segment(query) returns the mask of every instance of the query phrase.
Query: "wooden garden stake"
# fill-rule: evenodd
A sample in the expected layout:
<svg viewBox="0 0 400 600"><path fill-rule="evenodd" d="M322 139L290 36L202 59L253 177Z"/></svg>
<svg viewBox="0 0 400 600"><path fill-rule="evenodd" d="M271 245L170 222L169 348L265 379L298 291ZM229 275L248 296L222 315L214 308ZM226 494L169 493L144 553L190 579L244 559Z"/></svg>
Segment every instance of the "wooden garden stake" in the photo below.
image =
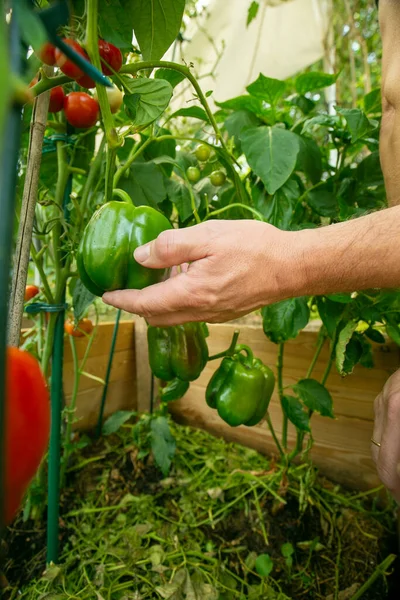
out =
<svg viewBox="0 0 400 600"><path fill-rule="evenodd" d="M43 142L47 120L50 92L45 92L35 99L31 121L26 176L24 186L17 242L14 258L12 284L9 306L9 319L8 344L12 346L19 346L26 284L28 271L33 227L39 180ZM45 75L51 75L54 70L50 67L44 67Z"/></svg>

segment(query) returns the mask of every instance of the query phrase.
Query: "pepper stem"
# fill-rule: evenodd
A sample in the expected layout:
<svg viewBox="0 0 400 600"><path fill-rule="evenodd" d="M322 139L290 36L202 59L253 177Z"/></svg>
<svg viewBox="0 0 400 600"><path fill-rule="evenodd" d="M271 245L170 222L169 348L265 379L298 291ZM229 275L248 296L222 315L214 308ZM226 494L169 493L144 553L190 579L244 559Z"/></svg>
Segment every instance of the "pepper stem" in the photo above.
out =
<svg viewBox="0 0 400 600"><path fill-rule="evenodd" d="M235 353L237 341L240 334L240 330L235 330L233 335L232 338L231 343L228 349L212 356L208 358L208 361L214 360L228 356L232 356Z"/></svg>
<svg viewBox="0 0 400 600"><path fill-rule="evenodd" d="M250 367L253 365L254 358L254 356L253 352L249 346L245 345L241 344L243 345L237 345L235 348L235 354L240 354L238 353L245 352L246 354L245 364Z"/></svg>
<svg viewBox="0 0 400 600"><path fill-rule="evenodd" d="M126 202L130 204L132 204L132 200L126 191L123 190L118 188L114 188L116 189L113 189L112 195L118 197L121 201Z"/></svg>

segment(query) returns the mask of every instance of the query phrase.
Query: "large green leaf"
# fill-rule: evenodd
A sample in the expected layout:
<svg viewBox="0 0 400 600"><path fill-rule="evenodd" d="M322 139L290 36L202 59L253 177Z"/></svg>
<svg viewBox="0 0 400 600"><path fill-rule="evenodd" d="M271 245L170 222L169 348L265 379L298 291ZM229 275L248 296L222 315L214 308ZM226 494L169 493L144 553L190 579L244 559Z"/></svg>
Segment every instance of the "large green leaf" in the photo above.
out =
<svg viewBox="0 0 400 600"><path fill-rule="evenodd" d="M316 142L311 138L303 136L298 136L299 144L299 152L297 157L296 170L304 172L314 185L320 181L322 174L322 158L320 149Z"/></svg>
<svg viewBox="0 0 400 600"><path fill-rule="evenodd" d="M338 108L336 111L344 117L347 123L348 128L351 135L351 139L353 143L360 139L375 128L374 124L371 123L365 114L361 109L356 109Z"/></svg>
<svg viewBox="0 0 400 600"><path fill-rule="evenodd" d="M325 217L336 217L338 210L337 198L330 185L320 187L310 191L307 195L307 200L310 207L319 215Z"/></svg>
<svg viewBox="0 0 400 600"><path fill-rule="evenodd" d="M298 334L307 324L309 320L310 314L309 308L306 297L300 297L286 300L269 306L263 307L262 311L264 332L269 339L275 343L280 343L295 338Z"/></svg>
<svg viewBox="0 0 400 600"><path fill-rule="evenodd" d="M316 300L318 311L321 319L325 327L330 338L334 338L336 331L338 325L345 309L345 306L341 303L331 301L328 297L318 297Z"/></svg>
<svg viewBox="0 0 400 600"><path fill-rule="evenodd" d="M298 135L279 127L269 127L263 126L245 130L240 137L241 143L249 165L257 176L262 180L268 192L271 194L275 193L288 179L295 169L297 157L299 150Z"/></svg>
<svg viewBox="0 0 400 600"><path fill-rule="evenodd" d="M294 209L297 201L300 195L300 191L297 182L290 178L273 196L269 195L261 185L252 187L252 197L255 207L265 218L269 223L283 230L290 230L294 213Z"/></svg>
<svg viewBox="0 0 400 600"><path fill-rule="evenodd" d="M189 107L180 109L173 113L170 118L180 117L178 116L185 117L194 118L208 122L209 120L208 116L204 109L198 106Z"/></svg>
<svg viewBox="0 0 400 600"><path fill-rule="evenodd" d="M274 106L284 93L286 88L286 84L284 81L264 76L261 72L257 80L249 85L246 89L250 95L254 96L263 100Z"/></svg>
<svg viewBox="0 0 400 600"><path fill-rule="evenodd" d="M167 81L163 79L153 79L143 78L133 79L124 78L124 82L132 93L124 95L125 110L132 120L132 124L138 127L142 127L147 125L158 119L166 109L168 107L173 91L171 84Z"/></svg>
<svg viewBox="0 0 400 600"><path fill-rule="evenodd" d="M248 95L242 95L226 101L222 102L215 102L217 106L223 109L234 110L234 111L245 110L252 112L257 115L263 114L263 101L259 98Z"/></svg>
<svg viewBox="0 0 400 600"><path fill-rule="evenodd" d="M304 409L303 405L299 399L295 397L286 395L282 399L282 408L284 412L287 417L295 426L298 430L309 432L310 430L310 420L307 413Z"/></svg>
<svg viewBox="0 0 400 600"><path fill-rule="evenodd" d="M249 128L258 126L261 123L254 113L246 110L240 110L234 112L227 117L225 121L224 125L230 137L234 137L235 145L239 152L241 148L240 140L240 136L242 132Z"/></svg>
<svg viewBox="0 0 400 600"><path fill-rule="evenodd" d="M299 94L306 94L307 92L314 91L327 87L335 83L337 79L338 75L320 72L310 72L299 75L296 80L296 89Z"/></svg>
<svg viewBox="0 0 400 600"><path fill-rule="evenodd" d="M323 416L334 418L333 409L333 400L328 390L319 382L313 379L303 379L293 386L293 389L298 396L310 410L318 412Z"/></svg>
<svg viewBox="0 0 400 600"><path fill-rule="evenodd" d="M179 180L173 179L166 179L166 187L169 200L175 205L181 220L183 222L190 218L193 214L192 201L189 187ZM196 192L192 190L194 197L196 208L198 208L200 204L199 198Z"/></svg>
<svg viewBox="0 0 400 600"><path fill-rule="evenodd" d="M132 47L133 33L133 29L135 20L134 7L132 0L101 0L98 7L99 13L98 22L101 36L109 42L121 48L129 49ZM72 0L73 11L76 16L82 18L85 13L85 0Z"/></svg>
<svg viewBox="0 0 400 600"><path fill-rule="evenodd" d="M180 30L185 4L185 0L130 0L133 22L134 31L144 60L160 60L170 46L178 36Z"/></svg>
<svg viewBox="0 0 400 600"><path fill-rule="evenodd" d="M345 375L352 371L354 367L354 363L349 371L349 364L345 364L347 358L347 361L354 359L356 348L352 346L348 349L350 342L357 327L357 321L348 321L339 334L338 341L336 347L336 367L341 375Z"/></svg>
<svg viewBox="0 0 400 600"><path fill-rule="evenodd" d="M131 165L129 171L128 176L120 178L119 187L127 192L136 206L146 205L154 208L165 199L167 193L165 188L163 174L158 166L152 162L136 162Z"/></svg>

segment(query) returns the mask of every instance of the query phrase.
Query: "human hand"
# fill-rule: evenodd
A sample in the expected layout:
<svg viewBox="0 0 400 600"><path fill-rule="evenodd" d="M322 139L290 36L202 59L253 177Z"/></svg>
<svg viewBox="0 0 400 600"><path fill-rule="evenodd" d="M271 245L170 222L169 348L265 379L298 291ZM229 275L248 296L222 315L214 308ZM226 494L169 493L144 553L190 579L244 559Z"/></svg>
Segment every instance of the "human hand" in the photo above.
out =
<svg viewBox="0 0 400 600"><path fill-rule="evenodd" d="M165 281L141 290L120 290L103 294L103 302L144 317L151 325L166 326L192 321L222 322L237 318L262 306L285 299L293 295L301 295L301 253L296 243L297 233L282 231L266 223L249 220L212 220L189 228L164 231L158 238L135 251L135 259L145 267L154 268L167 268L189 263L186 269Z"/></svg>
<svg viewBox="0 0 400 600"><path fill-rule="evenodd" d="M372 439L379 445L371 444L372 455L377 468L379 477L384 485L393 495L396 501L400 503L400 369L387 380L382 391L375 400L374 404L375 418L374 429Z"/></svg>

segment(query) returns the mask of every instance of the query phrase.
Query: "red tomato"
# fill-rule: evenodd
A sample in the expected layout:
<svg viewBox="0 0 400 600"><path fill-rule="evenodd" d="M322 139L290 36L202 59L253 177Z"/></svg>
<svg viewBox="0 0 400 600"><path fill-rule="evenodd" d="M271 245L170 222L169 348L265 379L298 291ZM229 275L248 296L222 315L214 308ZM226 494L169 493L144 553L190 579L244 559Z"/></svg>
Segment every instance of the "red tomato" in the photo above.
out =
<svg viewBox="0 0 400 600"><path fill-rule="evenodd" d="M7 365L5 433L5 513L4 520L6 524L10 523L18 510L28 486L36 472L47 449L49 439L50 421L50 408L49 395L44 377L35 358L25 351L9 347L7 351Z"/></svg>
<svg viewBox="0 0 400 600"><path fill-rule="evenodd" d="M30 82L28 87L30 88L37 84L38 82L38 77L37 75L30 81L32 82Z"/></svg>
<svg viewBox="0 0 400 600"><path fill-rule="evenodd" d="M68 58L60 49L56 48L55 53L56 64L61 70L64 74L73 79L78 79L84 75L83 71ZM63 41L70 46L79 54L83 57L87 59L88 58L86 53L80 45L79 43L74 40L70 39L64 39Z"/></svg>
<svg viewBox="0 0 400 600"><path fill-rule="evenodd" d="M89 75L85 74L83 76L76 80L78 84L79 85L84 88L89 89L95 88L96 85L94 80L89 76Z"/></svg>
<svg viewBox="0 0 400 600"><path fill-rule="evenodd" d="M25 297L24 295L25 302L29 301L30 300L36 296L38 294L40 290L39 289L36 285L27 285L25 291Z"/></svg>
<svg viewBox="0 0 400 600"><path fill-rule="evenodd" d="M51 89L50 96L49 105L49 109L48 109L50 113L55 113L60 111L63 109L65 96L63 88L60 85Z"/></svg>
<svg viewBox="0 0 400 600"><path fill-rule="evenodd" d="M123 58L120 49L104 40L99 40L98 44L102 65L102 70L105 75L112 75L114 70L116 73L120 70L123 62ZM113 71L107 67L109 65L113 70ZM104 63L104 62L108 64L106 65Z"/></svg>
<svg viewBox="0 0 400 600"><path fill-rule="evenodd" d="M45 64L50 66L54 66L56 62L55 51L56 51L56 47L52 44L50 42L46 42L40 49L38 53L38 56L41 61Z"/></svg>
<svg viewBox="0 0 400 600"><path fill-rule="evenodd" d="M64 329L67 334L73 337L83 337L92 333L94 327L92 321L86 318L79 321L77 326L75 326L75 323L71 320L66 321L64 325Z"/></svg>
<svg viewBox="0 0 400 600"><path fill-rule="evenodd" d="M98 102L93 98L84 92L72 92L66 96L64 100L64 110L67 121L73 126L77 128L88 128L94 126L98 120L99 108Z"/></svg>

